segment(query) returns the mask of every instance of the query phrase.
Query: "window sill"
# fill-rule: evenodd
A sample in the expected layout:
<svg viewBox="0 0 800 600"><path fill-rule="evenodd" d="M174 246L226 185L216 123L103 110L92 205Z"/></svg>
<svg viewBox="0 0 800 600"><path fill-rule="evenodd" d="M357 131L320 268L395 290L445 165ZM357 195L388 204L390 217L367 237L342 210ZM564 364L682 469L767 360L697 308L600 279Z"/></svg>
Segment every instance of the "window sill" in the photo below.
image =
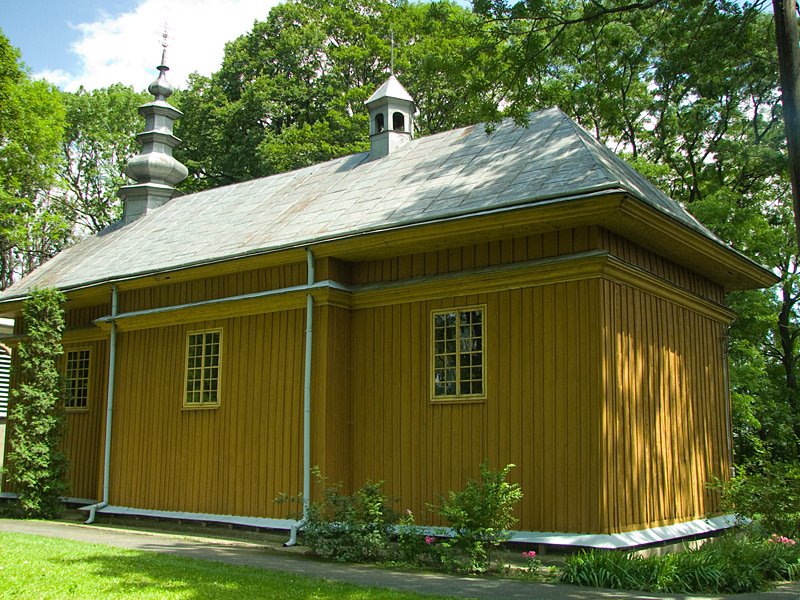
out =
<svg viewBox="0 0 800 600"><path fill-rule="evenodd" d="M437 398L430 398L430 404L442 405L449 404L472 404L485 403L487 397L484 396L480 397L459 397Z"/></svg>

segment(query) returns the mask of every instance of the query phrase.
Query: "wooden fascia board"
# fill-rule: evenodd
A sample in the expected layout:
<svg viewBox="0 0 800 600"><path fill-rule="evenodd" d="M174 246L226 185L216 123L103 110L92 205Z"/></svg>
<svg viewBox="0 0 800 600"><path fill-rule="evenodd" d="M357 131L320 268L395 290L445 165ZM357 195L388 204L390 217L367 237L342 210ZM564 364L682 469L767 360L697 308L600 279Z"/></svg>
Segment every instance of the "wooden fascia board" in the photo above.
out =
<svg viewBox="0 0 800 600"><path fill-rule="evenodd" d="M682 288L673 283L627 263L605 251L591 251L570 255L493 267L433 276L384 284L376 284L361 286L353 290L351 307L356 309L479 294L597 278L631 286L687 308L714 320L727 324L735 318L735 314L725 307Z"/></svg>
<svg viewBox="0 0 800 600"><path fill-rule="evenodd" d="M600 225L623 236L632 241L700 274L724 287L725 291L771 287L780 281L775 274L724 244L713 240L676 221L652 207L631 196L626 196L621 203L616 217Z"/></svg>
<svg viewBox="0 0 800 600"><path fill-rule="evenodd" d="M109 330L112 322L116 322L118 331L123 332L165 326L171 326L224 319L291 310L304 309L306 305L306 295L312 293L316 305L331 305L349 308L349 293L333 282L320 282L314 286L301 286L233 297L228 297L189 304L169 306L120 314L115 317L107 316L96 320L95 324L105 331Z"/></svg>
<svg viewBox="0 0 800 600"><path fill-rule="evenodd" d="M63 343L78 343L107 340L108 338L108 331L97 326L91 326L72 329L67 329L62 336Z"/></svg>
<svg viewBox="0 0 800 600"><path fill-rule="evenodd" d="M620 191L613 192L606 191L572 198L559 198L488 210L484 212L446 217L430 222L414 223L393 227L383 231L376 231L320 242L310 246L317 257L329 256L347 261L372 260L406 254L451 248L477 242L502 240L519 235L528 235L592 225L610 218L622 203L623 195Z"/></svg>
<svg viewBox="0 0 800 600"><path fill-rule="evenodd" d="M349 287L330 281L320 282L311 287L303 286L235 297L224 298L185 305L169 306L98 319L94 322L105 332L115 320L119 331L126 331L207 321L304 308L306 295L311 293L317 306L330 305L352 310L501 291L597 278L632 286L724 323L730 322L735 316L728 309L615 257L606 251L589 251L570 255L416 278L394 282ZM76 341L102 338L93 327L82 333L74 333L72 337Z"/></svg>
<svg viewBox="0 0 800 600"><path fill-rule="evenodd" d="M359 309L460 296L488 293L578 280L599 276L609 255L604 251L590 251L576 254L450 273L422 277L382 284L367 284L353 289L351 308Z"/></svg>
<svg viewBox="0 0 800 600"><path fill-rule="evenodd" d="M726 324L732 322L736 317L735 313L723 306L706 299L642 269L631 265L613 256L610 256L603 270L603 276L606 280L616 283L627 285L689 309L713 320Z"/></svg>

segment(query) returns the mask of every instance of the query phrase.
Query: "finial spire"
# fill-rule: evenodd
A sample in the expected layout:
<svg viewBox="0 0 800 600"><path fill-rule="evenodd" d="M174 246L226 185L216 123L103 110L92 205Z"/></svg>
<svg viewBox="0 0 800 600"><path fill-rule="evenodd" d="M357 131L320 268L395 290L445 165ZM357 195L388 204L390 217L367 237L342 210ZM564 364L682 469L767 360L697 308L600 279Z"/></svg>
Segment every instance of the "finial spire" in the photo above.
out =
<svg viewBox="0 0 800 600"><path fill-rule="evenodd" d="M168 41L169 37L167 24L164 22L163 29L161 36L162 55L161 62L161 66L166 66L166 53L168 45Z"/></svg>
<svg viewBox="0 0 800 600"><path fill-rule="evenodd" d="M390 44L391 48L390 55L390 75L394 75L394 35L393 28L390 32Z"/></svg>
<svg viewBox="0 0 800 600"><path fill-rule="evenodd" d="M161 63L157 68L159 72L158 79L149 86L148 91L154 95L156 101L164 101L173 94L174 89L166 79L166 73L169 69L166 65L166 53L168 45L169 33L166 22L163 26L161 35L160 33L162 50Z"/></svg>

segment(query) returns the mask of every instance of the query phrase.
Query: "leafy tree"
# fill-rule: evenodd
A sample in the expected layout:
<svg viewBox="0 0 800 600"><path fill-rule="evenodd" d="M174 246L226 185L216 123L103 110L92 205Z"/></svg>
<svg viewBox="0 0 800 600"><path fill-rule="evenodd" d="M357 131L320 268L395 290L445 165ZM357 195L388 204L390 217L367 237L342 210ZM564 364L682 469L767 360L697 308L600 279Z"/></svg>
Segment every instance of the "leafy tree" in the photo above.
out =
<svg viewBox="0 0 800 600"><path fill-rule="evenodd" d="M53 289L39 289L33 291L23 307L23 318L27 338L19 344L19 359L18 386L11 390L10 427L10 450L7 457L11 485L18 494L23 515L34 518L49 518L57 515L62 507L59 497L65 492L66 458L60 448L63 432L63 384L56 362L63 353L61 338L64 328L63 294Z"/></svg>
<svg viewBox="0 0 800 600"><path fill-rule="evenodd" d="M489 56L484 52L475 15L453 3L411 4L381 0L290 1L272 9L266 21L256 23L252 31L227 45L221 69L209 77L192 76L187 92L176 94L176 102L186 115L175 128L184 143L175 153L188 167L192 176L185 184L186 189L200 189L280 172L368 149L368 117L364 102L389 74L392 64L391 37L395 40L394 71L415 98L421 113L416 125L422 135L467 124L495 114L498 101L487 77Z"/></svg>
<svg viewBox="0 0 800 600"><path fill-rule="evenodd" d="M152 99L148 94L134 92L132 88L117 84L107 87L89 92L81 88L75 93L64 93L66 109L66 127L62 144L63 159L59 174L59 183L64 187L61 209L69 215L76 234L94 233L121 217L121 202L116 195L117 190L128 182L123 173L128 160L140 150L135 136L143 127L136 108Z"/></svg>
<svg viewBox="0 0 800 600"><path fill-rule="evenodd" d="M51 200L49 193L54 184L59 161L59 149L64 126L64 111L59 92L47 82L31 80L20 60L19 53L0 31L0 289L7 287L17 277L33 269L60 249L69 234L70 224L59 212L50 210Z"/></svg>
<svg viewBox="0 0 800 600"><path fill-rule="evenodd" d="M744 461L758 458L797 459L800 430L800 347L800 325L798 321L797 248L793 240L790 181L787 169L786 142L781 129L783 113L779 91L775 33L771 16L762 11L767 2L737 3L720 0L683 0L676 2L609 0L510 2L502 0L476 0L475 9L483 18L484 44L503 49L508 69L494 71L514 115L522 118L531 107L556 103L607 145L613 146L726 241L782 276L776 289L732 293L728 300L741 317L730 330L730 360L737 460Z"/></svg>

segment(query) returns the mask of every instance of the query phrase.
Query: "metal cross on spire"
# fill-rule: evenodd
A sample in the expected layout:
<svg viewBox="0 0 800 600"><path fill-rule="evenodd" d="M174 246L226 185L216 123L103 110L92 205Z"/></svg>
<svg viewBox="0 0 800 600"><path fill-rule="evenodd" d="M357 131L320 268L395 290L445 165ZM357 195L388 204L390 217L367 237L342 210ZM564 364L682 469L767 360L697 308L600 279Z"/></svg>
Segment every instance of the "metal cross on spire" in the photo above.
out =
<svg viewBox="0 0 800 600"><path fill-rule="evenodd" d="M160 33L161 40L162 52L161 65L166 65L166 53L168 45L169 36L167 23L165 22L163 25L161 35Z"/></svg>

